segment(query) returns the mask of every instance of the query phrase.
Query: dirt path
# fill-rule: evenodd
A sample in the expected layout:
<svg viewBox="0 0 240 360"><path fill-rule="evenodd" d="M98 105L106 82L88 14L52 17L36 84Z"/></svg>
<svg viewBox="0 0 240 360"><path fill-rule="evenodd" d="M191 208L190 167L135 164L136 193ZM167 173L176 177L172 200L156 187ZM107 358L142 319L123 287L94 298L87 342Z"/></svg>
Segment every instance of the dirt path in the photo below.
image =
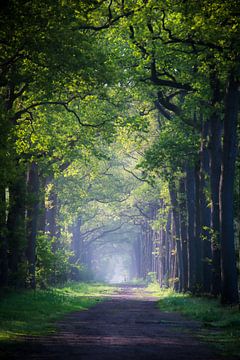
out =
<svg viewBox="0 0 240 360"><path fill-rule="evenodd" d="M100 303L89 310L72 314L66 317L58 324L59 332L53 336L37 338L26 338L26 342L8 359L26 359L103 360L175 360L220 360L206 345L199 342L192 334L196 334L200 329L200 325L196 322L187 320L177 314L160 312L156 305L156 299L146 295L134 295L134 288L126 287L121 289L119 294L113 296L108 300Z"/></svg>

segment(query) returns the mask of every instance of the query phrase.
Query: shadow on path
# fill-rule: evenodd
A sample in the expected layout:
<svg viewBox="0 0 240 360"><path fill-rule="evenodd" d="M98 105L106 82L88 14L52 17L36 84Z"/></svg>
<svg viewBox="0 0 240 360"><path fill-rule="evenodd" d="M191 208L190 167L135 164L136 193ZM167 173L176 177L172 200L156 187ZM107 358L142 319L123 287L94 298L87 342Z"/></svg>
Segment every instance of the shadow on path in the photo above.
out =
<svg viewBox="0 0 240 360"><path fill-rule="evenodd" d="M88 310L70 314L58 323L58 331L55 335L37 338L29 337L24 338L24 342L16 346L12 354L7 354L6 359L40 359L111 360L195 360L221 360L207 345L202 343L192 335L200 331L200 324L194 321L188 320L175 313L161 313L156 305L157 299L149 296L134 295L134 288L125 286L120 290L119 294L113 296L105 301L100 303Z"/></svg>

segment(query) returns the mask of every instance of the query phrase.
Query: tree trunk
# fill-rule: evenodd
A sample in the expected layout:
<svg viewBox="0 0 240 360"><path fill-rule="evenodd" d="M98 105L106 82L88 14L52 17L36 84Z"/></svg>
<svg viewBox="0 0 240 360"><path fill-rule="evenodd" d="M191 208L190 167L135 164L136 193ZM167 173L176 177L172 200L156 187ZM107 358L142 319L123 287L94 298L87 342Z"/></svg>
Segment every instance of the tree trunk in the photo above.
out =
<svg viewBox="0 0 240 360"><path fill-rule="evenodd" d="M195 223L194 225L195 217L195 186L194 167L187 167L186 172L186 180L187 198L187 202L188 224L188 248L189 252L188 256L189 262L189 287L190 291L194 292L196 288L196 257L195 231Z"/></svg>
<svg viewBox="0 0 240 360"><path fill-rule="evenodd" d="M221 288L221 275L220 252L220 210L219 206L220 188L221 165L222 159L222 122L219 113L216 111L214 111L210 118L210 131L209 144L210 166L210 177L211 199L211 227L212 237L211 241L212 255L212 287L211 291L212 295L217 296L220 294ZM213 109L221 100L220 89L220 85L218 80L213 73L212 80L212 84L213 94L212 105Z"/></svg>
<svg viewBox="0 0 240 360"><path fill-rule="evenodd" d="M169 286L169 279L171 276L171 256L172 258L171 251L172 236L171 231L171 222L172 218L171 211L169 211L168 216L166 227L166 271L165 275L166 279L166 285Z"/></svg>
<svg viewBox="0 0 240 360"><path fill-rule="evenodd" d="M46 209L46 232L49 236L51 241L52 241L52 251L55 252L58 248L59 244L58 243L59 235L60 237L59 230L57 224L58 206L59 208L57 193L55 190L55 186L52 182L51 178L47 180L47 184L50 184L51 187L49 195L47 201L48 199L48 205Z"/></svg>
<svg viewBox="0 0 240 360"><path fill-rule="evenodd" d="M234 184L235 166L237 143L237 123L239 100L239 81L235 80L232 73L229 78L229 82L226 95L225 104L224 130L223 149L223 160L222 164L220 201L221 227L221 254L222 276L222 284L221 301L225 304L237 304L239 300L238 291L236 261L234 241L234 212L233 208L234 196Z"/></svg>
<svg viewBox="0 0 240 360"><path fill-rule="evenodd" d="M141 260L141 234L139 233L136 240L135 241L133 245L134 249L136 264L136 276L137 278L141 278L142 277Z"/></svg>
<svg viewBox="0 0 240 360"><path fill-rule="evenodd" d="M8 284L8 243L7 239L6 214L6 191L5 186L0 186L0 286L7 286Z"/></svg>
<svg viewBox="0 0 240 360"><path fill-rule="evenodd" d="M169 185L169 191L172 207L173 215L175 226L176 243L177 249L178 270L178 274L179 282L178 290L181 291L183 290L183 264L182 251L180 235L180 226L179 211L179 207L175 185L172 181Z"/></svg>
<svg viewBox="0 0 240 360"><path fill-rule="evenodd" d="M180 180L180 184L179 188L180 194L179 206L180 210L180 228L181 244L182 248L183 268L183 290L185 293L188 289L188 258L187 237L187 219L186 198L186 189L185 185L186 180L185 178L181 178Z"/></svg>
<svg viewBox="0 0 240 360"><path fill-rule="evenodd" d="M49 234L50 238L56 237L57 227L56 223L57 205L57 195L53 188L50 191L50 192L47 202L48 200L48 205L46 211L46 232Z"/></svg>
<svg viewBox="0 0 240 360"><path fill-rule="evenodd" d="M46 229L46 214L45 197L45 193L47 181L47 178L43 176L39 176L39 182L40 186L39 195L39 214L38 227L38 231L44 234Z"/></svg>
<svg viewBox="0 0 240 360"><path fill-rule="evenodd" d="M214 296L219 296L221 289L221 276L220 253L220 215L219 198L221 167L221 138L222 126L220 118L211 118L211 126L210 149L210 169L211 177L210 175L211 197L211 215L212 243L211 248L212 246L212 289L211 291Z"/></svg>
<svg viewBox="0 0 240 360"><path fill-rule="evenodd" d="M210 209L208 205L207 196L208 182L210 177L209 158L208 143L209 125L209 121L202 121L202 138L201 142L200 163L201 163L200 170L200 211L201 233L201 237L203 244L203 293L210 293L211 289L212 279L212 269L211 262L212 258L211 243L210 231L211 221L211 213Z"/></svg>
<svg viewBox="0 0 240 360"><path fill-rule="evenodd" d="M28 209L27 216L28 220L27 229L27 236L28 244L27 251L26 255L27 255L28 264L29 280L30 288L35 289L36 287L36 279L35 275L36 261L36 242L38 222L39 206L39 184L38 167L36 163L31 163L29 169L27 189L28 189Z"/></svg>
<svg viewBox="0 0 240 360"><path fill-rule="evenodd" d="M173 287L176 274L175 273L176 254L174 238L174 230L173 215L171 210L170 215L170 220L169 239L170 244L169 249L169 276L170 274L169 284L172 288Z"/></svg>
<svg viewBox="0 0 240 360"><path fill-rule="evenodd" d="M24 254L26 247L26 224L25 220L26 202L26 174L25 169L19 169L19 173L15 177L9 187L9 209L8 216L7 220L9 252L9 269L10 271L9 276L9 280L13 286L21 287L24 286L24 280L25 274L19 273L19 268L20 264L24 261Z"/></svg>
<svg viewBox="0 0 240 360"><path fill-rule="evenodd" d="M195 229L194 233L196 250L196 255L197 253L195 266L196 268L196 277L195 292L200 293L202 292L203 274L203 261L202 263L203 256L203 252L201 236L200 217L200 172L199 161L195 166Z"/></svg>
<svg viewBox="0 0 240 360"><path fill-rule="evenodd" d="M81 248L81 217L78 217L74 225L73 224L72 239L72 246L74 254L74 261L75 263L79 263L81 258L81 250L84 250L82 249Z"/></svg>

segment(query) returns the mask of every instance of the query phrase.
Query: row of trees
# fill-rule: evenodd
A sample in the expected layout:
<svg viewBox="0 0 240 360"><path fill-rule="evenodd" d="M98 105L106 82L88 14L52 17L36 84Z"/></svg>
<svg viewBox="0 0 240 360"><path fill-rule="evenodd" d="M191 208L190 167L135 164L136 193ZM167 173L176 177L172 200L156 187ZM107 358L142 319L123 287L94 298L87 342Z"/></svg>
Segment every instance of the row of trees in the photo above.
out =
<svg viewBox="0 0 240 360"><path fill-rule="evenodd" d="M239 100L239 43L236 36L238 26L237 7L223 2L215 2L209 6L208 2L181 4L177 2L171 5L166 2L159 7L154 2L148 3L144 37L132 26L131 30L133 43L144 54L148 54L149 71L148 76L156 92L155 105L164 119L159 126L160 134L157 140L146 152L143 166L148 170L153 170L167 179L171 202L177 242L179 287L183 291L200 289L205 292L210 292L215 296L221 293L223 303L238 303L238 293L234 238L234 185L237 142L236 144ZM166 60L170 58L170 66Z"/></svg>
<svg viewBox="0 0 240 360"><path fill-rule="evenodd" d="M104 110L100 108L96 120L94 120L92 102L97 107L96 93L101 96L101 88L110 81L106 68L106 56L94 37L87 33L74 29L75 25L81 24L95 5L82 3L69 5L64 3L60 5L47 1L40 4L36 1L31 3L15 1L3 3L1 11L1 124L0 172L1 176L0 216L1 232L1 284L6 285L16 283L22 285L27 281L35 288L36 242L38 231L47 232L52 240L58 232L54 214L56 197L54 190L54 176L69 166L73 158L88 158L93 145L93 139L100 135L93 129L101 127L101 117ZM48 190L50 201L49 210L45 211L44 200ZM90 119L90 123L85 123L85 118ZM78 112L80 105L83 111ZM56 251L55 245L51 250ZM106 115L104 121L109 120ZM111 122L105 128L111 126Z"/></svg>
<svg viewBox="0 0 240 360"><path fill-rule="evenodd" d="M1 96L0 193L0 276L2 285L35 286L38 276L42 283L53 283L68 277L77 278L82 264L90 269L97 248L116 232L129 233L126 250L130 252L128 241L132 240L132 274L145 278L148 272L155 271L161 284L174 285L177 290L221 295L223 303L238 303L238 293L236 259L239 200L237 146L239 91L239 10L235 1L196 2L162 1L87 1L56 4L47 0L41 3L12 1L2 5L1 26L0 92Z"/></svg>

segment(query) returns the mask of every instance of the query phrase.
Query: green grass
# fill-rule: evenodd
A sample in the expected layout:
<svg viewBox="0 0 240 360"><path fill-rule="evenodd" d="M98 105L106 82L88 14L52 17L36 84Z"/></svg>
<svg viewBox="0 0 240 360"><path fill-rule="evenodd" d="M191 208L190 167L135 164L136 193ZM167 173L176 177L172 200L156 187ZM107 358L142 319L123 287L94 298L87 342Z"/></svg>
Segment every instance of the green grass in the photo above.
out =
<svg viewBox="0 0 240 360"><path fill-rule="evenodd" d="M228 356L228 355L239 356L240 352L240 315L239 308L223 307L218 300L204 297L196 297L186 294L177 293L169 289L160 289L158 284L152 284L148 286L147 291L151 291L153 295L159 297L158 305L161 311L170 312L178 312L188 317L203 322L204 328L200 335L203 340L210 342L217 346L221 354Z"/></svg>
<svg viewBox="0 0 240 360"><path fill-rule="evenodd" d="M55 322L63 317L65 314L76 311L85 310L92 306L103 299L103 295L111 294L116 288L106 285L100 284L74 283L62 287L45 290L14 292L10 292L1 297L0 302L0 343L16 340L20 335L42 335L51 333L55 331Z"/></svg>

